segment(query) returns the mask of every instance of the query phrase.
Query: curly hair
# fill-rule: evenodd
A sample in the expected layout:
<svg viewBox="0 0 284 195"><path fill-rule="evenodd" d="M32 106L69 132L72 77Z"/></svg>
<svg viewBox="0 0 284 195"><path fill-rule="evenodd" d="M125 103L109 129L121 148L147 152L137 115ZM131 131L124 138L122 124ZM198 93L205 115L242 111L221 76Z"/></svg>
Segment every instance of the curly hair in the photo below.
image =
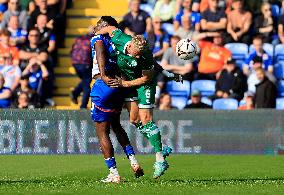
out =
<svg viewBox="0 0 284 195"><path fill-rule="evenodd" d="M118 27L118 23L117 22L113 17L109 16L102 16L98 22L97 23L97 24L94 29L94 32L96 32L103 28L107 26L113 26Z"/></svg>
<svg viewBox="0 0 284 195"><path fill-rule="evenodd" d="M131 42L132 42L135 49L136 50L140 53L144 51L147 46L147 42L142 35L137 35L133 37Z"/></svg>

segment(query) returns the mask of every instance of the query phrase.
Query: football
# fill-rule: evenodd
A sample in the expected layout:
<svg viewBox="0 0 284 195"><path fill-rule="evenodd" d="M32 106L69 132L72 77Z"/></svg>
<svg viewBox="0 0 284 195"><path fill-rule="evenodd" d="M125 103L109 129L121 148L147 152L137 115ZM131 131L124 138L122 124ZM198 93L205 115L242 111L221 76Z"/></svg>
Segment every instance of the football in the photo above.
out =
<svg viewBox="0 0 284 195"><path fill-rule="evenodd" d="M187 38L188 39L182 39L177 43L176 48L176 52L180 59L187 60L194 58L199 52L199 48L197 44L197 43Z"/></svg>

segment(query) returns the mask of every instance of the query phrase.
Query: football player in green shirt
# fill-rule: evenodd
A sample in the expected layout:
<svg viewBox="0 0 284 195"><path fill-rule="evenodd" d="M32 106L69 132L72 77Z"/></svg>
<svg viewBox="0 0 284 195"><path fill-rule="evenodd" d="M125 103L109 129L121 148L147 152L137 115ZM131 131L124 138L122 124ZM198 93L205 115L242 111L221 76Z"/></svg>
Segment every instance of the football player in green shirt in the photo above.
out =
<svg viewBox="0 0 284 195"><path fill-rule="evenodd" d="M136 126L140 131L150 142L156 153L156 161L154 165L154 173L153 177L156 178L160 177L167 170L169 166L165 158L170 153L171 149L167 146L164 151L162 149L161 134L159 129L153 120L153 111L155 100L155 96L157 83L155 77L155 69L160 67L154 59L152 53L147 47L147 43L143 37L138 35L134 37L125 34L114 26L106 26L97 31L96 34L109 34L115 47L117 58L117 63L123 75L124 79L118 79L115 81L111 80L108 85L117 87L117 82L123 87L132 88L137 89L128 94L127 98L138 101L136 102L132 102L131 108L135 108L135 104L138 104L139 109L138 114L140 122L136 122ZM163 70L159 70L165 74L172 74ZM175 75L177 79L175 80L181 80L179 75ZM131 110L130 113L134 113Z"/></svg>

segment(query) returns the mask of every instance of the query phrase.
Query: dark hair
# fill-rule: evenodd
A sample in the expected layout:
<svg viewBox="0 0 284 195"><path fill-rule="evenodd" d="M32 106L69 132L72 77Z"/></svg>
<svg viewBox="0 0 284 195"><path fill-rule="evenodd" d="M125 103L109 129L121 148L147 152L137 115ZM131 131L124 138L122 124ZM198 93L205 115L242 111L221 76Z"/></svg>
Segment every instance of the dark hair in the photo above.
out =
<svg viewBox="0 0 284 195"><path fill-rule="evenodd" d="M258 34L254 36L253 39L254 40L259 40L263 41L263 36L260 34Z"/></svg>
<svg viewBox="0 0 284 195"><path fill-rule="evenodd" d="M2 35L7 36L11 36L11 33L5 28L1 30L0 33Z"/></svg>
<svg viewBox="0 0 284 195"><path fill-rule="evenodd" d="M109 24L107 25L118 27L118 23L113 17L109 16L102 16L101 19L102 20L107 23Z"/></svg>
<svg viewBox="0 0 284 195"><path fill-rule="evenodd" d="M36 27L34 27L30 29L29 32L30 33L32 31L38 31L36 32L40 33L39 29Z"/></svg>

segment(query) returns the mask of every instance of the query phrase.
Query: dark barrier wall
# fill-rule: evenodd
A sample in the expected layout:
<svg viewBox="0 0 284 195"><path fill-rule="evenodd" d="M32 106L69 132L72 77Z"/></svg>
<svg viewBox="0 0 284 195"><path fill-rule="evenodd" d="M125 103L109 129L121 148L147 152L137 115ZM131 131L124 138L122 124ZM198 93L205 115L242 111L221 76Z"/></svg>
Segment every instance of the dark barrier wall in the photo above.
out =
<svg viewBox="0 0 284 195"><path fill-rule="evenodd" d="M155 112L155 119L162 131L163 139L163 143L172 147L175 153L230 154L250 154L281 153L284 145L284 111L268 110L246 111L227 111L199 110L197 111L179 111ZM95 130L88 111L68 111L46 110L2 110L0 113L0 154L57 154L80 153L100 153L98 140L95 134ZM122 113L122 123L128 133L132 143L136 148L137 153L148 153L152 152L151 148L148 143L133 126L128 123L127 113ZM112 134L112 138L116 152L120 153L123 151Z"/></svg>

